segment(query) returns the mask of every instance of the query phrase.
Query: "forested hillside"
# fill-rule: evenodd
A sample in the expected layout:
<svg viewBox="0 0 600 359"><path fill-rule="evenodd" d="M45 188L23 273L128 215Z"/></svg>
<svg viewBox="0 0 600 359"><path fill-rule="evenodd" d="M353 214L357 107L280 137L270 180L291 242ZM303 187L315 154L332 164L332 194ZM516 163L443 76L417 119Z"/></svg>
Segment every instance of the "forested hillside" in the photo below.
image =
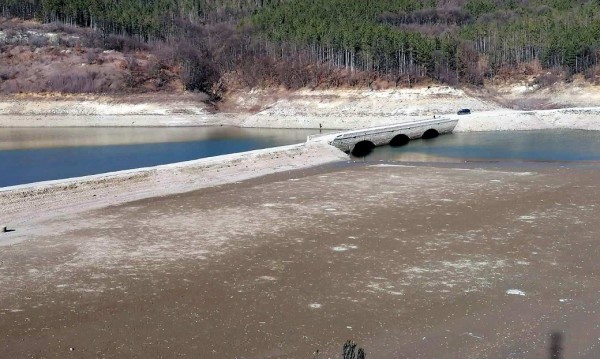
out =
<svg viewBox="0 0 600 359"><path fill-rule="evenodd" d="M511 76L523 72L536 77L542 85L560 79L568 79L578 73L595 82L600 72L598 61L600 54L600 0L426 0L121 0L0 0L0 12L6 18L32 19L42 23L56 23L89 28L84 46L121 51L148 51L157 57L157 68L168 67L179 76L187 89L205 91L217 99L227 87L284 86L289 88L370 85L378 79L401 87L426 79L454 85L460 83L483 85L486 79Z"/></svg>
<svg viewBox="0 0 600 359"><path fill-rule="evenodd" d="M274 41L319 45L319 58L334 62L336 66L382 73L412 73L445 81L453 81L457 78L465 82L481 83L484 76L493 76L500 69L534 61L547 68L564 68L571 73L584 72L597 64L600 41L600 1L536 0L494 1L490 0L444 1L383 0L357 1L334 0L315 0L311 1L292 1L260 11L252 19Z"/></svg>

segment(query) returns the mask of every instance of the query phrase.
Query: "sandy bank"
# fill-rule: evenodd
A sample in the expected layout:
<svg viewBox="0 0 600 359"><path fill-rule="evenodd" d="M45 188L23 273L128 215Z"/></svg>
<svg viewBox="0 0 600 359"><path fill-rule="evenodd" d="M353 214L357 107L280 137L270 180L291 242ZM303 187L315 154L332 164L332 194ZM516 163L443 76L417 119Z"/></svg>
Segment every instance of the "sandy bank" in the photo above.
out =
<svg viewBox="0 0 600 359"><path fill-rule="evenodd" d="M399 123L431 118L437 116L456 118L460 120L456 130L460 132L511 130L568 129L600 130L600 108L592 96L586 104L579 95L577 105L587 104L587 107L568 107L559 109L522 111L506 108L480 94L473 95L461 90L448 87L430 87L424 88L372 91L362 90L298 91L287 97L278 99L258 113L249 116L241 121L240 125L250 127L294 128L318 128L321 124L323 128L340 129L354 129ZM456 111L462 108L471 108L472 116L457 116ZM529 94L520 92L521 97L535 96L537 102L541 93ZM569 106L563 99L558 105ZM243 106L241 99L238 106Z"/></svg>
<svg viewBox="0 0 600 359"><path fill-rule="evenodd" d="M500 110L480 112L475 112L470 115L459 116L455 115L449 117L460 119L454 131L459 132L496 131L513 131L528 130L561 129L600 130L600 107L588 107L586 108L571 108L551 110L522 111L510 110Z"/></svg>
<svg viewBox="0 0 600 359"><path fill-rule="evenodd" d="M345 154L331 146L315 143L307 143L221 156L154 167L138 169L70 179L7 187L0 189L0 202L2 210L2 221L8 225L17 227L22 224L53 217L66 213L70 213L148 198L192 191L198 189L226 184L274 173L319 165L348 158Z"/></svg>
<svg viewBox="0 0 600 359"><path fill-rule="evenodd" d="M173 95L165 94L161 95L100 96L69 96L47 97L36 96L0 97L0 127L178 127L201 126L235 125L239 123L238 115L227 113L215 113L212 107L204 102L203 96L192 94Z"/></svg>
<svg viewBox="0 0 600 359"><path fill-rule="evenodd" d="M495 105L467 95L464 91L447 87L431 87L429 88L401 89L373 91L365 90L343 90L297 91L286 97L280 98L264 106L263 110L242 120L239 126L248 127L291 128L317 128L321 125L324 129L355 129L385 125L431 118L437 116L455 113L459 108L467 107L477 111L486 111L498 109ZM244 102L240 101L239 106L243 106Z"/></svg>
<svg viewBox="0 0 600 359"><path fill-rule="evenodd" d="M220 188L140 201L53 219L36 225L29 233L14 232L26 238L21 244L1 248L0 293L0 357L89 358L183 357L222 358L316 358L339 358L342 344L351 338L367 351L367 358L508 358L510 352L523 359L548 358L550 333L564 332L564 358L600 358L597 312L600 289L598 252L600 171L559 168L475 168L462 163L455 167L387 166L365 163L269 177Z"/></svg>
<svg viewBox="0 0 600 359"><path fill-rule="evenodd" d="M236 126L240 122L238 114L211 114L189 115L179 115L176 114L172 115L0 115L0 127L114 127L182 127L205 126Z"/></svg>
<svg viewBox="0 0 600 359"><path fill-rule="evenodd" d="M223 106L222 112L218 112L204 103L184 98L180 100L172 96L168 99L134 97L118 99L104 98L80 98L53 100L20 98L0 99L0 127L137 127L210 126L228 125L232 126L270 128L302 128L353 129L385 125L431 118L435 116L454 116L459 108L470 108L473 114L469 116L461 116L457 131L533 130L557 128L595 130L600 129L600 107L597 107L596 96L590 96L588 103L580 92L596 93L594 88L579 89L578 93L570 93L578 107L570 107L561 92L555 96L542 90L530 93L514 89L510 98L513 104L517 97L523 102L529 99L564 108L559 109L522 111L504 107L493 96L482 93L468 93L463 90L441 86L417 88L372 91L366 90L301 90L293 92L267 91L250 91L234 93Z"/></svg>
<svg viewBox="0 0 600 359"><path fill-rule="evenodd" d="M148 94L126 95L53 95L25 94L0 96L0 115L18 115L25 116L48 115L73 116L116 115L175 115L179 114L196 115L212 113L212 107L206 104L206 96L186 93L184 94Z"/></svg>

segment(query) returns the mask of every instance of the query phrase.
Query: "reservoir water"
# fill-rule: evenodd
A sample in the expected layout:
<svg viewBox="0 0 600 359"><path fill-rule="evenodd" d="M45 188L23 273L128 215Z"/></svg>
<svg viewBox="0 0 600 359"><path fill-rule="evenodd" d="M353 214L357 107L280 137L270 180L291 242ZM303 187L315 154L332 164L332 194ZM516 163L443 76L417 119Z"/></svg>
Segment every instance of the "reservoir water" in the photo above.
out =
<svg viewBox="0 0 600 359"><path fill-rule="evenodd" d="M315 130L244 129L237 128L220 127L216 128L70 128L0 129L0 187L152 166L251 150L304 142L307 136L319 132ZM402 161L453 162L476 161L529 162L583 162L600 161L600 133L592 131L560 130L541 131L464 133L449 134L428 140L415 140L402 147L380 146L363 159L367 161Z"/></svg>
<svg viewBox="0 0 600 359"><path fill-rule="evenodd" d="M376 148L364 158L368 161L415 161L440 162L489 161L516 162L583 162L600 161L600 132L594 131L564 130L543 130L537 131L455 133L427 140L412 140L406 146L397 147L385 146Z"/></svg>
<svg viewBox="0 0 600 359"><path fill-rule="evenodd" d="M245 129L226 127L195 127L191 128L0 128L0 187L96 174L128 169L152 166L265 148L304 142L307 136L319 132L314 130Z"/></svg>

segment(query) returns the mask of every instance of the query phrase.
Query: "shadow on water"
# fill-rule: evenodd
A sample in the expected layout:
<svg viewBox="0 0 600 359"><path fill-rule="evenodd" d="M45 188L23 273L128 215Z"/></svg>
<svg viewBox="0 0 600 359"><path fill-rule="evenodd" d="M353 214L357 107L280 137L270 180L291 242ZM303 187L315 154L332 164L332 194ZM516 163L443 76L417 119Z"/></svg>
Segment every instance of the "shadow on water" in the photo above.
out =
<svg viewBox="0 0 600 359"><path fill-rule="evenodd" d="M396 136L390 141L390 146L393 147L400 147L406 145L410 142L410 139L407 135L401 134Z"/></svg>
<svg viewBox="0 0 600 359"><path fill-rule="evenodd" d="M376 147L374 143L370 141L364 140L366 141L361 141L356 144L352 150L352 156L357 157L364 157L370 154L375 148Z"/></svg>
<svg viewBox="0 0 600 359"><path fill-rule="evenodd" d="M430 129L426 131L425 132L422 136L422 139L426 139L424 140L436 138L439 136L439 132L437 130L433 129Z"/></svg>

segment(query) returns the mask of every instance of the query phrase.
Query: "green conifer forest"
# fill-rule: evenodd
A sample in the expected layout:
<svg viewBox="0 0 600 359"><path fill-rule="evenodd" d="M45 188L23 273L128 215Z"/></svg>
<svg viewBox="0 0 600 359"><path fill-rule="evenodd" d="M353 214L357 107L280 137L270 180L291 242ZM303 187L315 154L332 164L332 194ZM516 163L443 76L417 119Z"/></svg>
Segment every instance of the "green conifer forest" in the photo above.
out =
<svg viewBox="0 0 600 359"><path fill-rule="evenodd" d="M34 19L42 23L56 23L92 29L102 37L101 47L114 47L115 38L121 39L121 46L132 41L153 49L169 49L172 59L182 65L188 88L210 91L225 74L235 74L241 86L283 85L292 88L308 86L335 86L368 83L377 77L400 85L426 79L454 85L461 83L480 85L486 80L528 64L544 71L559 71L569 76L580 73L592 80L599 74L598 61L600 54L600 1L595 0L338 0L25 0L1 0L0 15L6 18Z"/></svg>

